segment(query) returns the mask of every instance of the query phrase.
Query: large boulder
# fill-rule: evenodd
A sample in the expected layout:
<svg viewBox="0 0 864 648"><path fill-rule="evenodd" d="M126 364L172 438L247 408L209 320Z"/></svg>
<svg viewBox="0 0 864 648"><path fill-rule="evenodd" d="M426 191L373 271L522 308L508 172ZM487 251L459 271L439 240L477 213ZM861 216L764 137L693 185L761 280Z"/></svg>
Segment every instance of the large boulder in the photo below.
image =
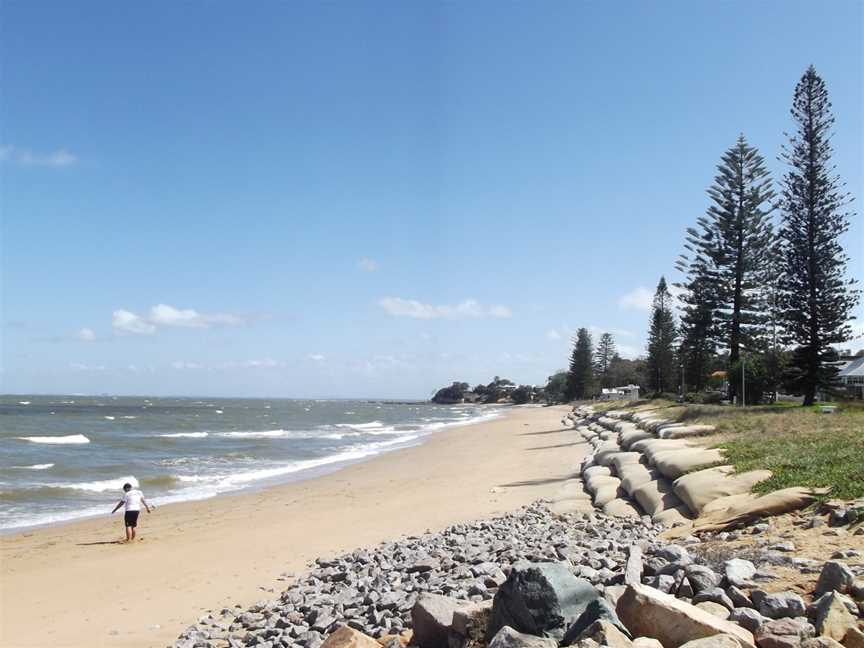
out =
<svg viewBox="0 0 864 648"><path fill-rule="evenodd" d="M832 591L822 596L815 605L815 624L817 635L827 636L839 642L843 642L849 630L858 626L855 618L849 611L846 603L837 592Z"/></svg>
<svg viewBox="0 0 864 648"><path fill-rule="evenodd" d="M422 594L418 599L413 607L411 612L414 642L421 648L448 648L448 637L454 621L454 613L459 609L466 606L465 602L434 594Z"/></svg>
<svg viewBox="0 0 864 648"><path fill-rule="evenodd" d="M804 641L813 638L815 632L812 625L801 619L784 618L769 621L760 626L755 634L755 638L760 648L799 648Z"/></svg>
<svg viewBox="0 0 864 648"><path fill-rule="evenodd" d="M736 638L725 634L712 635L712 636L694 640L683 644L682 648L740 648Z"/></svg>
<svg viewBox="0 0 864 648"><path fill-rule="evenodd" d="M839 561L831 560L824 564L816 585L815 594L817 596L833 590L843 594L847 593L852 586L855 579L854 574L847 565Z"/></svg>
<svg viewBox="0 0 864 648"><path fill-rule="evenodd" d="M342 626L330 634L321 646L321 648L381 648L381 644L373 638L348 626Z"/></svg>
<svg viewBox="0 0 864 648"><path fill-rule="evenodd" d="M677 648L687 642L719 634L727 634L733 636L743 648L755 648L753 634L736 624L719 618L707 612L656 589L643 585L631 585L618 602L617 611L619 617L633 636L644 636L656 638L663 644L664 648Z"/></svg>
<svg viewBox="0 0 864 648"><path fill-rule="evenodd" d="M751 580L757 571L755 565L750 561L737 558L733 558L724 563L725 576L728 583L733 586L739 587L746 587L751 584Z"/></svg>
<svg viewBox="0 0 864 648"><path fill-rule="evenodd" d="M493 600L492 618L488 632L488 637L494 637L502 627L509 626L519 632L562 640L568 632L579 633L594 621L602 618L610 621L624 630L613 609L598 593L588 580L575 577L562 563L538 563L520 562L513 566L506 582L500 587Z"/></svg>
<svg viewBox="0 0 864 648"><path fill-rule="evenodd" d="M602 646L613 648L632 648L633 644L629 637L613 624L608 621L602 619L594 622L582 631L576 641L578 643L585 639L592 639ZM563 645L570 645L567 642Z"/></svg>
<svg viewBox="0 0 864 648"><path fill-rule="evenodd" d="M558 644L554 639L539 637L532 635L519 632L508 626L503 626L495 635L489 643L489 648L557 648Z"/></svg>
<svg viewBox="0 0 864 648"><path fill-rule="evenodd" d="M769 594L763 597L758 604L758 610L764 616L773 619L802 617L806 611L806 606L800 595L790 591Z"/></svg>

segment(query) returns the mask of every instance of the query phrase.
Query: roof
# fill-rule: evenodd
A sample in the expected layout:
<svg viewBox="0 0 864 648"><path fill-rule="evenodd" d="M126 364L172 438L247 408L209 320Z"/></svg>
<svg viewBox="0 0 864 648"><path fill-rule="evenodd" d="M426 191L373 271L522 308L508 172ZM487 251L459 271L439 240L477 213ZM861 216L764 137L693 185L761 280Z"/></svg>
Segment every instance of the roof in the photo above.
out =
<svg viewBox="0 0 864 648"><path fill-rule="evenodd" d="M847 365L839 372L838 377L859 376L864 376L864 357L860 357L855 359Z"/></svg>

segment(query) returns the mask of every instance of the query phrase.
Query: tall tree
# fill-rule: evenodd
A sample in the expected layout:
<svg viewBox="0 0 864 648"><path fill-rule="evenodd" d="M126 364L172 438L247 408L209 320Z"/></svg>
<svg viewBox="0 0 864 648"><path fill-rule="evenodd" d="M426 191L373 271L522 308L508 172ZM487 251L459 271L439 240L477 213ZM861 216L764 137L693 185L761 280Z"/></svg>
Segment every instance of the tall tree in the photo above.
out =
<svg viewBox="0 0 864 648"><path fill-rule="evenodd" d="M650 388L656 392L671 391L676 383L674 342L676 337L676 329L672 307L672 297L668 289L665 277L661 277L654 295L650 327L648 339L647 375Z"/></svg>
<svg viewBox="0 0 864 648"><path fill-rule="evenodd" d="M716 298L718 307L720 344L729 350L729 364L739 361L741 349L756 350L764 348L766 337L766 285L769 256L774 237L770 217L774 192L771 188L771 179L761 155L740 135L735 145L723 155L714 184L708 192L713 203L707 211L716 231L715 265L716 269Z"/></svg>
<svg viewBox="0 0 864 648"><path fill-rule="evenodd" d="M601 335L594 357L594 361L595 371L600 381L601 387L611 387L610 365L613 359L617 355L615 344L613 337L610 333L606 332Z"/></svg>
<svg viewBox="0 0 864 648"><path fill-rule="evenodd" d="M698 219L696 228L688 228L684 252L679 259L678 267L687 277L683 283L682 344L680 351L692 384L701 385L707 363L717 347L728 350L730 366L739 360L742 349L753 351L763 349L769 337L766 312L769 257L775 237L770 220L774 195L770 177L761 155L741 136L722 156L714 181L708 192L711 203L705 216Z"/></svg>
<svg viewBox="0 0 864 648"><path fill-rule="evenodd" d="M840 243L840 237L847 231L852 213L845 208L853 199L843 186L832 164L831 132L834 121L826 85L811 65L796 86L791 113L797 129L789 138L781 156L789 167L783 178L781 199L782 221L780 231L782 272L780 279L779 304L786 342L796 347L790 362L789 382L804 395L804 406L814 403L817 390L831 387L836 377L836 367L828 363L834 354L832 345L842 344L851 338L850 315L861 297L854 280L846 278L847 257Z"/></svg>
<svg viewBox="0 0 864 648"><path fill-rule="evenodd" d="M592 360L593 356L592 339L587 329L579 328L575 339L569 367L567 386L567 399L584 399L590 397L593 392L593 367Z"/></svg>

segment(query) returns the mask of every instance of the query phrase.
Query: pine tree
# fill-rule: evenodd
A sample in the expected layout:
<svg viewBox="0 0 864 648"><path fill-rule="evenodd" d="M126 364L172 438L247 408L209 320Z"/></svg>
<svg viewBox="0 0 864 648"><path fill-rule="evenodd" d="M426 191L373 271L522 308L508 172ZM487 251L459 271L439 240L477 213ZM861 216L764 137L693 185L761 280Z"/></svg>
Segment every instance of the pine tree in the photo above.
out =
<svg viewBox="0 0 864 648"><path fill-rule="evenodd" d="M599 378L601 387L611 387L611 379L609 371L612 360L616 355L616 349L613 337L610 333L606 332L601 335L594 357L594 362L595 372Z"/></svg>
<svg viewBox="0 0 864 648"><path fill-rule="evenodd" d="M675 360L674 345L676 334L676 330L672 308L672 297L668 290L665 277L661 277L654 296L648 343L647 376L650 388L656 392L671 391L676 383L675 374Z"/></svg>
<svg viewBox="0 0 864 648"><path fill-rule="evenodd" d="M742 349L753 351L764 349L768 339L766 310L769 257L775 238L770 219L774 194L763 157L742 136L722 156L713 185L707 190L711 203L706 214L697 221L698 228L688 228L684 254L679 259L678 268L686 274L686 281L678 285L683 288L682 343L680 351L693 385L701 385L708 362L717 347L728 350L730 366L739 360Z"/></svg>
<svg viewBox="0 0 864 648"><path fill-rule="evenodd" d="M579 328L575 339L569 368L566 393L568 400L589 398L593 393L593 368L592 361L593 353L591 336L587 329Z"/></svg>
<svg viewBox="0 0 864 648"><path fill-rule="evenodd" d="M781 157L789 167L783 179L781 200L782 222L780 230L781 266L779 305L786 343L796 345L790 363L789 383L803 394L805 407L814 402L817 390L831 387L836 378L836 368L827 362L835 355L831 345L841 344L851 338L851 313L861 297L854 280L846 278L847 257L838 239L847 231L852 213L844 209L853 200L835 173L832 163L831 129L834 122L826 85L811 65L796 86L791 113L798 130L789 137Z"/></svg>
<svg viewBox="0 0 864 648"><path fill-rule="evenodd" d="M704 388L711 366L716 355L714 307L710 288L704 280L696 278L683 285L684 290L681 295L682 311L680 322L680 344L678 350L678 355L683 367L686 389L699 392Z"/></svg>

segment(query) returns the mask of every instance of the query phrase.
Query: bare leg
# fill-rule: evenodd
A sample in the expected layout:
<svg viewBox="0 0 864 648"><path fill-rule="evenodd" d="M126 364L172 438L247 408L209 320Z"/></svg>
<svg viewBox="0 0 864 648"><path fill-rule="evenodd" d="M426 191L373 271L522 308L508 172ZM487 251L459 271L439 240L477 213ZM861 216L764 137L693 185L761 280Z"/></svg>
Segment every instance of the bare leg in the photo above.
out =
<svg viewBox="0 0 864 648"><path fill-rule="evenodd" d="M125 528L126 536L126 542L129 542L133 537L134 539L134 529L131 527L127 527Z"/></svg>
<svg viewBox="0 0 864 648"><path fill-rule="evenodd" d="M136 528L134 527L132 527L131 532L131 540L133 540L134 542L136 535Z"/></svg>

